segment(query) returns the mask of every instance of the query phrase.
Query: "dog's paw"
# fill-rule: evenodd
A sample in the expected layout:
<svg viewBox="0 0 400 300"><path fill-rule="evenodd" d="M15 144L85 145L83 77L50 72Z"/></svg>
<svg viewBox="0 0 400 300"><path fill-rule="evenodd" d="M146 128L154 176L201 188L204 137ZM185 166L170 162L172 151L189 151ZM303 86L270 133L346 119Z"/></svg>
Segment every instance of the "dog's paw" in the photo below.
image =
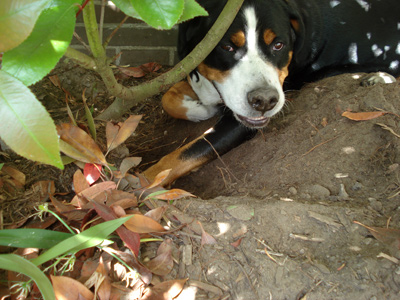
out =
<svg viewBox="0 0 400 300"><path fill-rule="evenodd" d="M371 73L367 74L361 78L360 86L371 86L376 84L381 83L385 84L392 83L396 82L396 78L391 75L387 73L383 72L378 72L374 73Z"/></svg>
<svg viewBox="0 0 400 300"><path fill-rule="evenodd" d="M183 102L183 107L185 107L187 120L189 120L195 122L206 120L214 116L218 111L218 107L215 105L205 105L201 102L199 101L189 100L185 98Z"/></svg>

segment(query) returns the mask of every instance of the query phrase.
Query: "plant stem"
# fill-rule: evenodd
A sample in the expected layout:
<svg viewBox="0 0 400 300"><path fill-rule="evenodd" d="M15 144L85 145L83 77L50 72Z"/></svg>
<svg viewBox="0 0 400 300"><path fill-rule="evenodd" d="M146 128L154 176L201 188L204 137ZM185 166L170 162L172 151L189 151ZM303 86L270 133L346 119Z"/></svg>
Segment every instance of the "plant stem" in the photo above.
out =
<svg viewBox="0 0 400 300"><path fill-rule="evenodd" d="M73 48L69 47L68 46L65 56L75 61L81 66L85 68L90 70L94 70L96 69L96 65L94 59L89 56Z"/></svg>

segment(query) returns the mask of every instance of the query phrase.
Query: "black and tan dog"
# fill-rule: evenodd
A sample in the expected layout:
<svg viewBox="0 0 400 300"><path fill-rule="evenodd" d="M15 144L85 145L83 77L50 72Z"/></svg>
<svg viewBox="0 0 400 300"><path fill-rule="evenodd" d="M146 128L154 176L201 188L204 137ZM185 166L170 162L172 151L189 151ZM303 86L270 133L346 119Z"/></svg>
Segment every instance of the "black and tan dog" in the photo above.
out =
<svg viewBox="0 0 400 300"><path fill-rule="evenodd" d="M400 76L400 0L245 0L241 9L227 32L213 51L190 75L187 82L181 82L173 86L164 96L162 100L164 109L173 117L196 121L207 119L215 115L223 106L221 119L211 130L192 142L164 157L156 164L143 173L150 179L154 178L161 170L172 169L164 184L168 184L185 174L235 147L255 135L255 129L265 127L270 119L282 109L285 101L284 88L297 88L307 82L345 72L387 72L373 74L364 78L361 84L368 84L377 82L394 82L394 76ZM214 23L226 2L221 0L199 1L209 13L209 17L198 17L179 26L178 52L181 58L187 55L202 39Z"/></svg>

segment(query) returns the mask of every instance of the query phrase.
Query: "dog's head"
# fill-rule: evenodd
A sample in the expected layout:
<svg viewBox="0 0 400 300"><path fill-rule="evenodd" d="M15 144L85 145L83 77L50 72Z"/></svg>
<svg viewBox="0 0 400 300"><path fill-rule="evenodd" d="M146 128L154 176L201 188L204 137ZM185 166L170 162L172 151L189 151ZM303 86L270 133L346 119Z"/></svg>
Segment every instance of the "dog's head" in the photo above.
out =
<svg viewBox="0 0 400 300"><path fill-rule="evenodd" d="M196 71L212 82L227 107L232 110L236 118L245 125L249 127L260 128L266 126L270 118L278 113L284 105L285 99L282 87L284 81L288 74L288 67L292 59L293 47L296 37L295 32L299 30L300 24L289 8L289 4L284 0L271 0L267 1L247 0L243 5L237 16L227 32L207 58L199 65ZM209 17L200 17L180 26L180 37L178 48L181 57L187 55L201 40L215 21L222 9L226 1L199 1L209 13Z"/></svg>

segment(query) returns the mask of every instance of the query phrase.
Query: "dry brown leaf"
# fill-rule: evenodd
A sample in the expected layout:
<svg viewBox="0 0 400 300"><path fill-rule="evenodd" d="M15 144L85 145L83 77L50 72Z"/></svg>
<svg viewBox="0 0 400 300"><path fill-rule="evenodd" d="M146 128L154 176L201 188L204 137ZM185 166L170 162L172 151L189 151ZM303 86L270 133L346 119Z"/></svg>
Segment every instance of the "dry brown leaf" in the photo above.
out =
<svg viewBox="0 0 400 300"><path fill-rule="evenodd" d="M38 201L43 201L49 197L49 196L54 195L55 191L55 186L54 181L46 180L44 181L40 181L36 182L32 185L32 189L34 192L39 194L40 200Z"/></svg>
<svg viewBox="0 0 400 300"><path fill-rule="evenodd" d="M80 161L88 163L94 163L103 165L107 165L107 163L104 155L97 144L95 142L86 132L78 127L68 123L57 125L57 132L60 137L60 150L68 156Z"/></svg>
<svg viewBox="0 0 400 300"><path fill-rule="evenodd" d="M51 81L54 86L60 88L61 90L62 86L61 88L61 83L59 77L56 75L51 75L53 76L49 76L50 81Z"/></svg>
<svg viewBox="0 0 400 300"><path fill-rule="evenodd" d="M121 206L117 205L114 205L110 206L110 207L117 217L122 217L126 216L126 212L125 211Z"/></svg>
<svg viewBox="0 0 400 300"><path fill-rule="evenodd" d="M138 233L146 233L157 232L161 232L165 231L165 230L162 225L155 221L149 217L137 214L136 214L123 224L130 230L130 231Z"/></svg>
<svg viewBox="0 0 400 300"><path fill-rule="evenodd" d="M157 250L157 255L168 252L168 253L172 253L172 243L173 243L172 239L168 238L162 242Z"/></svg>
<svg viewBox="0 0 400 300"><path fill-rule="evenodd" d="M242 236L241 238L240 238L234 242L231 243L232 246L236 248L239 246L240 246L241 242L243 238Z"/></svg>
<svg viewBox="0 0 400 300"><path fill-rule="evenodd" d="M75 193L77 194L90 187L90 186L80 169L79 169L74 173L73 178L73 184Z"/></svg>
<svg viewBox="0 0 400 300"><path fill-rule="evenodd" d="M151 210L145 213L145 216L149 217L157 222L159 222L167 209L168 206L166 205L164 205Z"/></svg>
<svg viewBox="0 0 400 300"><path fill-rule="evenodd" d="M321 124L324 128L325 127L328 125L328 121L326 117L324 117L321 122Z"/></svg>
<svg viewBox="0 0 400 300"><path fill-rule="evenodd" d="M122 160L120 167L121 176L124 177L125 177L126 173L132 168L138 165L139 165L142 160L142 158L140 157L128 157Z"/></svg>
<svg viewBox="0 0 400 300"><path fill-rule="evenodd" d="M197 221L197 222L201 228L202 233L201 234L201 245L203 246L205 244L216 244L217 242L214 237L213 237L205 231L201 223L202 222Z"/></svg>
<svg viewBox="0 0 400 300"><path fill-rule="evenodd" d="M107 145L107 149L109 149L112 143L116 137L120 129L120 125L112 123L113 122L107 122L106 127L106 135Z"/></svg>
<svg viewBox="0 0 400 300"><path fill-rule="evenodd" d="M22 188L25 184L26 177L25 174L18 170L12 167L7 165L3 165L3 166L1 169L1 173L4 174L9 175L9 176L17 181Z"/></svg>
<svg viewBox="0 0 400 300"><path fill-rule="evenodd" d="M161 69L162 65L159 64L155 62L149 62L151 63L146 63L140 66L141 69L148 73L155 72Z"/></svg>
<svg viewBox="0 0 400 300"><path fill-rule="evenodd" d="M149 270L153 273L157 275L164 276L168 274L172 271L174 263L173 262L171 251L171 250L169 252L165 252L158 255L147 263L146 265Z"/></svg>
<svg viewBox="0 0 400 300"><path fill-rule="evenodd" d="M125 142L126 139L130 137L137 127L142 117L142 115L132 115L126 120L121 124L117 134L116 135L112 140L108 141L107 140L108 147L108 151L110 151L114 149L124 142Z"/></svg>
<svg viewBox="0 0 400 300"><path fill-rule="evenodd" d="M77 299L94 300L94 294L84 285L78 281L69 277L63 276L56 276L50 275L55 294L57 300L66 300Z"/></svg>
<svg viewBox="0 0 400 300"><path fill-rule="evenodd" d="M400 249L400 229L388 228L372 227L368 226L356 221L353 222L364 227L368 229L373 236L378 240L385 244L391 248L390 250L393 251L398 252Z"/></svg>
<svg viewBox="0 0 400 300"><path fill-rule="evenodd" d="M377 118L386 114L386 112L379 111L369 112L361 112L355 113L348 111L345 112L341 115L351 120L358 121L362 121L369 120Z"/></svg>
<svg viewBox="0 0 400 300"><path fill-rule="evenodd" d="M144 77L146 74L144 70L142 68L138 67L118 67L119 70L124 74L131 77L137 78Z"/></svg>
<svg viewBox="0 0 400 300"><path fill-rule="evenodd" d="M104 264L102 257L100 257L100 262L96 270L97 273L101 274L102 278L101 282L96 283L97 289L96 287L97 292L97 296L98 296L100 300L108 300L110 299L111 291L111 281L108 275L108 273Z"/></svg>
<svg viewBox="0 0 400 300"><path fill-rule="evenodd" d="M196 196L186 191L179 189L170 189L172 190L168 190L164 193L154 196L154 198L161 200L176 200L185 197L196 197Z"/></svg>
<svg viewBox="0 0 400 300"><path fill-rule="evenodd" d="M171 169L166 169L168 170L165 170L156 175L156 176L152 184L145 188L149 189L157 186L161 184L167 177L171 171Z"/></svg>
<svg viewBox="0 0 400 300"><path fill-rule="evenodd" d="M57 200L56 198L51 195L50 194L50 199L53 205L59 213L67 212L75 209L74 207L70 205L66 205L62 203L63 202Z"/></svg>
<svg viewBox="0 0 400 300"><path fill-rule="evenodd" d="M162 282L158 284L157 283L154 287L148 288L145 290L141 300L169 300L174 298L178 296L181 292L187 280L188 279L181 279L179 280L173 280Z"/></svg>
<svg viewBox="0 0 400 300"><path fill-rule="evenodd" d="M130 193L119 190L113 189L115 190L108 190L107 193L107 200L106 204L110 206L117 205L118 205L125 209L132 207L136 207L137 205L137 200L136 196L132 193Z"/></svg>
<svg viewBox="0 0 400 300"><path fill-rule="evenodd" d="M72 199L71 203L75 206L81 207L88 202L86 199L93 199L97 196L105 191L110 190L116 189L116 183L111 181L105 181L107 182L102 182L94 185L84 190L78 194Z"/></svg>

